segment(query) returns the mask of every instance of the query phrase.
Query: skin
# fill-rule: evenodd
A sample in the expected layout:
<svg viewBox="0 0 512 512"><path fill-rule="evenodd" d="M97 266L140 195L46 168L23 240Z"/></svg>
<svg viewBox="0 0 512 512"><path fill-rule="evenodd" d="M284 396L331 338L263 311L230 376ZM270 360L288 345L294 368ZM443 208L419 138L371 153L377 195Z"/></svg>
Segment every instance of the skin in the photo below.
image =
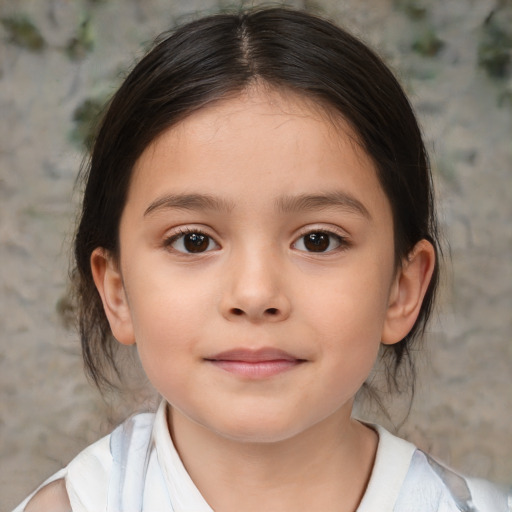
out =
<svg viewBox="0 0 512 512"><path fill-rule="evenodd" d="M114 335L121 344L136 344L148 379L169 403L169 429L187 470L209 504L216 510L355 510L368 482L378 441L375 432L351 418L353 398L369 374L381 343L393 344L403 338L414 324L433 269L434 254L429 242L420 241L399 269L395 268L391 206L378 181L372 161L356 143L357 137L344 122L327 118L322 109L289 91L285 94L255 86L238 97L219 101L194 113L154 141L137 161L120 225L120 258L98 248L91 257L92 271ZM218 354L235 348L254 351L264 348L283 350L293 360L288 369L269 376L239 375L225 369L215 359ZM207 237L204 252L187 253L191 240L182 233L201 233ZM329 243L325 251L313 252L304 235L323 233Z"/></svg>
<svg viewBox="0 0 512 512"><path fill-rule="evenodd" d="M37 492L35 496L30 501L25 508L25 512L72 512L72 511L63 479L59 479L47 485Z"/></svg>

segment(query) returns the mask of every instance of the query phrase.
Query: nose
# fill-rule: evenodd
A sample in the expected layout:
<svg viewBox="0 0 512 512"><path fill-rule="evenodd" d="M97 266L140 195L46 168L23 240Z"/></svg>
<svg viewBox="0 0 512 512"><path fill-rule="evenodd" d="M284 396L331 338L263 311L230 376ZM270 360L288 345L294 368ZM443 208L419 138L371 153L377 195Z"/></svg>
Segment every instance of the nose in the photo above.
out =
<svg viewBox="0 0 512 512"><path fill-rule="evenodd" d="M267 251L261 251L257 254L254 250L253 253L231 259L226 270L226 279L220 306L224 317L232 321L245 320L253 323L274 322L279 322L288 318L291 311L291 303L285 288L283 270L277 261L276 257Z"/></svg>

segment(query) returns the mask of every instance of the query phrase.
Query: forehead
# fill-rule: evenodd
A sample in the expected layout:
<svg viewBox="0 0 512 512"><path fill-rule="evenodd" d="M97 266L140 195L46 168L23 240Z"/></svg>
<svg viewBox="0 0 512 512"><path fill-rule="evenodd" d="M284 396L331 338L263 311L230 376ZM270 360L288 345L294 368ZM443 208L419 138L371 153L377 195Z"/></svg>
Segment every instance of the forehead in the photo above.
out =
<svg viewBox="0 0 512 512"><path fill-rule="evenodd" d="M257 191L275 202L282 196L309 193L320 193L341 188L354 193L379 196L381 204L383 194L372 161L358 143L356 134L338 114L332 114L325 106L292 92L253 86L237 96L217 101L195 112L166 131L148 146L136 163L129 192L129 201L145 195L147 201L157 193L176 192L193 193L197 191L207 194L221 195L236 202L241 192ZM255 199L254 194L247 193L246 201Z"/></svg>

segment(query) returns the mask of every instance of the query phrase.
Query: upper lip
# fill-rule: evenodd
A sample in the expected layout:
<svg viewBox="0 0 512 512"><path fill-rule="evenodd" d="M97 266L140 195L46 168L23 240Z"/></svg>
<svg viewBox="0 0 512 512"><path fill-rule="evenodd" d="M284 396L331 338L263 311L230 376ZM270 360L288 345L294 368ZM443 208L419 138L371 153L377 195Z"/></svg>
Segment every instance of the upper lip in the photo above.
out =
<svg viewBox="0 0 512 512"><path fill-rule="evenodd" d="M281 360L295 361L302 360L282 350L269 347L264 348L257 349L237 348L215 354L214 356L205 358L208 360L215 361L230 361L253 362L261 362Z"/></svg>

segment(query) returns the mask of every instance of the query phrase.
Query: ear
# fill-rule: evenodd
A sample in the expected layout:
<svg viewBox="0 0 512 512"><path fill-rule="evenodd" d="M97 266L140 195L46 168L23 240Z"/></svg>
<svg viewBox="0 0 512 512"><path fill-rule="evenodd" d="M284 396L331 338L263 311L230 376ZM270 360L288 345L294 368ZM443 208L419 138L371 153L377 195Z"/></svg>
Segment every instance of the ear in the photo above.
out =
<svg viewBox="0 0 512 512"><path fill-rule="evenodd" d="M382 337L382 344L394 344L403 339L411 330L419 314L422 303L433 273L435 262L435 252L431 243L425 240L421 240L415 246L398 270L392 286Z"/></svg>
<svg viewBox="0 0 512 512"><path fill-rule="evenodd" d="M103 304L104 310L110 325L114 337L121 343L127 345L135 344L135 339L130 310L125 291L121 273L117 263L109 251L102 248L96 248L93 252L90 259L92 275Z"/></svg>

